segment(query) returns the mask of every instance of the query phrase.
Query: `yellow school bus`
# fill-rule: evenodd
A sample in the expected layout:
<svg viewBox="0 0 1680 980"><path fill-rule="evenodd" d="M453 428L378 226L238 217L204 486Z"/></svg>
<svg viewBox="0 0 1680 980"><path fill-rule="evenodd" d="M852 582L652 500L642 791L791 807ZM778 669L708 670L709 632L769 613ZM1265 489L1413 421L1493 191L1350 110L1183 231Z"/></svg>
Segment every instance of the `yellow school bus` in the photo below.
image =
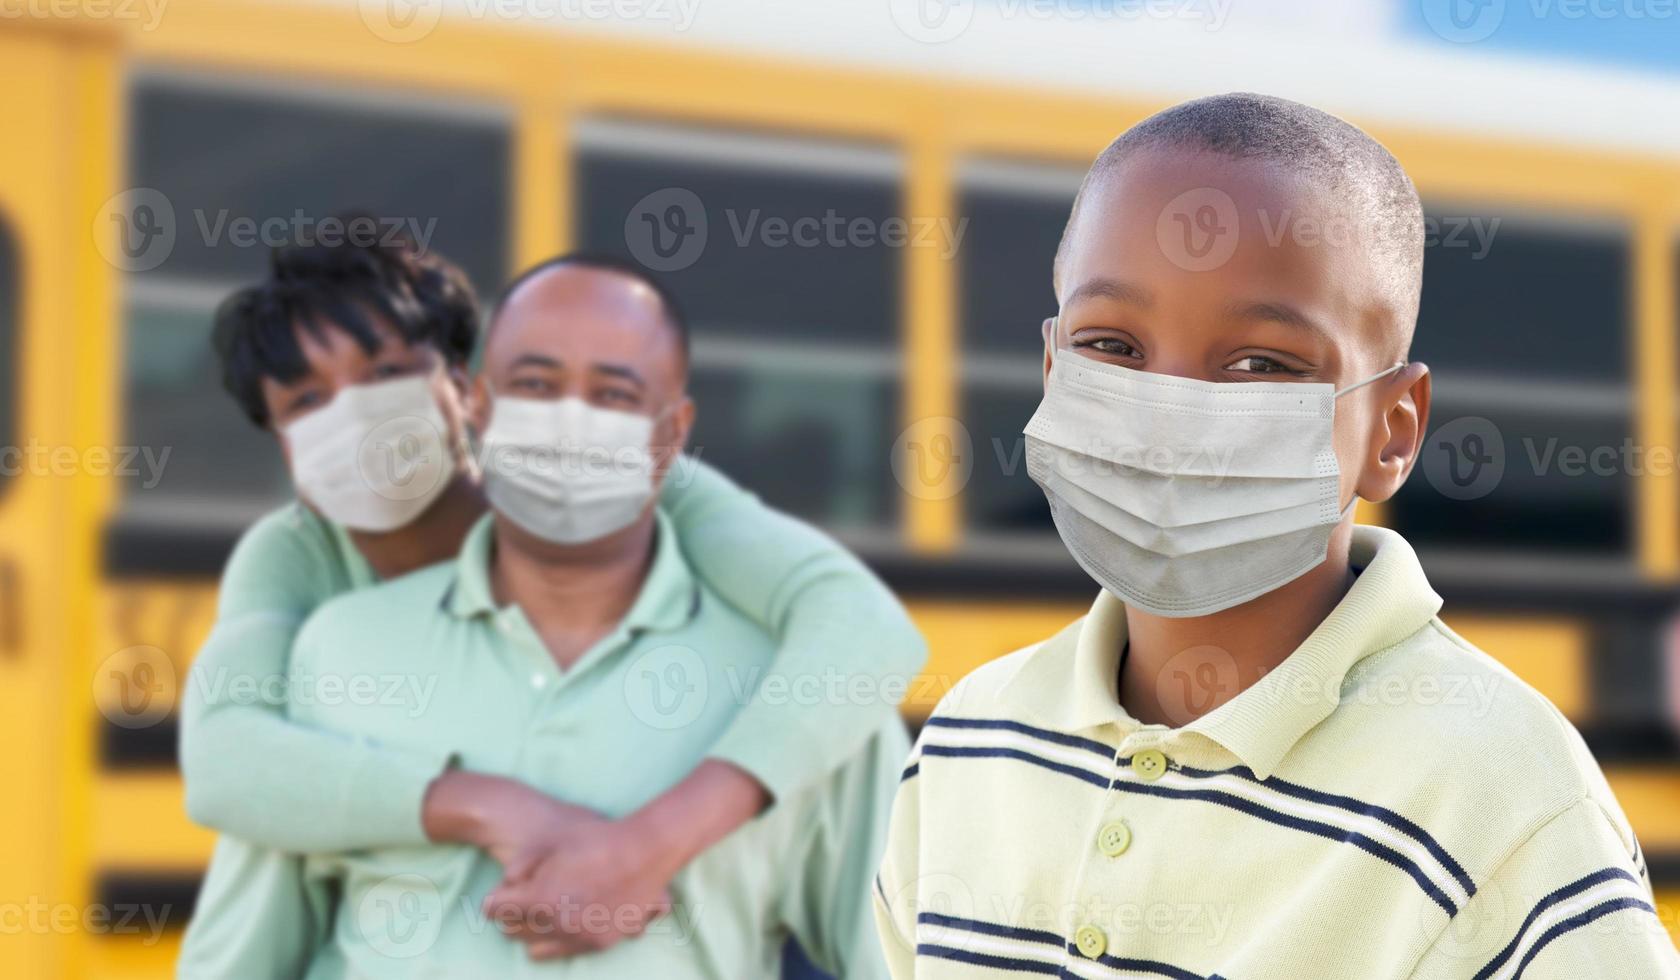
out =
<svg viewBox="0 0 1680 980"><path fill-rule="evenodd" d="M165 977L213 838L184 818L173 705L212 615L217 573L240 529L286 496L286 478L274 449L219 392L206 341L209 311L232 287L260 276L268 248L347 208L374 214L460 261L486 292L522 265L572 247L629 254L666 275L694 320L699 451L776 504L824 524L861 552L902 594L929 638L934 657L904 706L914 722L969 668L1047 635L1083 610L1092 588L1066 558L1019 460L1019 430L1036 401L1039 320L1052 308L1048 262L1083 165L1116 133L1162 104L1144 96L1069 93L880 68L825 68L783 58L475 23L368 18L375 4L285 6L244 0L173 0L154 22L146 4L10 5L0 28L0 562L0 720L8 801L0 818L0 975L23 977ZM1397 501L1361 515L1402 529L1417 545L1457 628L1541 689L1588 734L1641 836L1671 929L1680 885L1680 757L1664 695L1667 633L1680 579L1680 483L1674 472L1680 156L1631 149L1595 150L1355 117L1399 154L1427 198L1433 234L1417 355L1438 369L1437 426L1450 434ZM698 225L709 244L684 257Z"/></svg>

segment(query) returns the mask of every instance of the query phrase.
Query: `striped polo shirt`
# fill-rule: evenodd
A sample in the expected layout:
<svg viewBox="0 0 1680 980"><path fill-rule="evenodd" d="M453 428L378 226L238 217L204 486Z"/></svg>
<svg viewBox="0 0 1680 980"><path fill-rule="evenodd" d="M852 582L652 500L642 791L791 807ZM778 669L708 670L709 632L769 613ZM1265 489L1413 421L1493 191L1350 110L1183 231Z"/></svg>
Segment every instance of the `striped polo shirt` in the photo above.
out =
<svg viewBox="0 0 1680 980"><path fill-rule="evenodd" d="M1324 622L1279 666L1229 701L1180 728L1142 724L1126 714L1117 697L1119 659L1125 642L1125 607L1105 591L1085 617L1045 642L989 663L955 686L925 725L902 776L875 898L879 931L895 978L1044 976L1189 980L1311 980L1315 978L1617 978L1680 978L1680 961L1656 912L1644 863L1628 823L1578 734L1550 703L1435 617L1440 605L1408 543L1391 531L1361 526L1352 539L1356 582ZM1218 656L1203 652L1162 684L1217 682Z"/></svg>

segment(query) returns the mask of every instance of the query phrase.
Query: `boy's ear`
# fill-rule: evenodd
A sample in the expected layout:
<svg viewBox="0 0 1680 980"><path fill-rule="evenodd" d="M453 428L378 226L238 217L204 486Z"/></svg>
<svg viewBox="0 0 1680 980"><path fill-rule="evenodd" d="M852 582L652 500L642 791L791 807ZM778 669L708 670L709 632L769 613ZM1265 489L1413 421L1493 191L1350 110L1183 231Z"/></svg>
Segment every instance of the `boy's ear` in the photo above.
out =
<svg viewBox="0 0 1680 980"><path fill-rule="evenodd" d="M1402 486L1422 451L1427 428L1432 390L1432 378L1426 364L1411 361L1397 373L1385 389L1386 398L1376 425L1372 428L1369 461L1355 489L1359 496L1371 502L1382 502L1391 498Z"/></svg>
<svg viewBox="0 0 1680 980"><path fill-rule="evenodd" d="M1044 320L1041 326L1041 332L1044 343L1044 358L1043 367L1044 379L1047 383L1052 364L1055 345L1056 318L1052 317Z"/></svg>

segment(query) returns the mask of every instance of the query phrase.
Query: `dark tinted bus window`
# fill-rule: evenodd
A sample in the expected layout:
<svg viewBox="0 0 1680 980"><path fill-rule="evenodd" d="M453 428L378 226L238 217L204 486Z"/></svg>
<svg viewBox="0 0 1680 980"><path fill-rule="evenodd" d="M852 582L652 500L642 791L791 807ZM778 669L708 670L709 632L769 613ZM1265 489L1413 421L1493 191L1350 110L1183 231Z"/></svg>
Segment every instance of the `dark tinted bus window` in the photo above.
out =
<svg viewBox="0 0 1680 980"><path fill-rule="evenodd" d="M273 243L314 241L325 221L352 210L373 217L377 235L404 233L464 266L482 292L496 289L508 271L510 134L507 121L494 111L396 100L383 102L176 79L158 78L139 81L133 94L130 172L135 186L155 191L148 222L171 221L175 239L165 255L151 258L128 275L126 424L130 443L171 452L161 482L129 481L123 508L126 518L238 527L290 494L283 463L270 438L256 432L221 388L207 339L214 308L229 292L264 275Z"/></svg>
<svg viewBox="0 0 1680 980"><path fill-rule="evenodd" d="M959 179L958 212L966 222L958 266L963 352L963 417L974 443L975 464L963 499L970 533L1054 532L1043 494L1026 475L1021 431L1041 400L1042 321L1057 311L1051 281L1052 262L1082 174L1077 168L1006 162L973 162L961 169Z"/></svg>
<svg viewBox="0 0 1680 980"><path fill-rule="evenodd" d="M898 502L888 451L901 427L900 330L903 262L901 164L896 154L880 148L600 120L581 126L575 162L579 247L639 262L675 292L692 327L694 351L691 388L699 409L691 450L755 490L770 504L835 528L877 531L897 522Z"/></svg>
<svg viewBox="0 0 1680 980"><path fill-rule="evenodd" d="M1519 215L1433 208L1422 307L1412 354L1436 371L1431 440L1416 472L1392 504L1392 523L1420 548L1631 557L1632 541L1632 398L1627 374L1632 313L1628 287L1630 245L1626 229L1608 225L1545 222Z"/></svg>
<svg viewBox="0 0 1680 980"><path fill-rule="evenodd" d="M0 215L0 447L15 447L17 443L17 422L20 396L19 325L22 313L22 274L17 246L9 224ZM0 469L0 491L10 482L9 468Z"/></svg>

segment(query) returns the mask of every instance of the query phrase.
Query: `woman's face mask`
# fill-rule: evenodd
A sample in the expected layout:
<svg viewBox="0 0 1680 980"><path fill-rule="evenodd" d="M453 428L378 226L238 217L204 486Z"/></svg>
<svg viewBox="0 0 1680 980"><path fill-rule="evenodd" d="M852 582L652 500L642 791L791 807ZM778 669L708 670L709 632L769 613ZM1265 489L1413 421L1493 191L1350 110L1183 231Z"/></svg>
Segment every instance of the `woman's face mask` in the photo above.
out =
<svg viewBox="0 0 1680 980"><path fill-rule="evenodd" d="M1042 403L1025 428L1028 473L1045 492L1059 533L1076 560L1093 578L1131 606L1166 617L1199 617L1239 605L1288 583L1326 560L1331 531L1350 513L1355 500L1339 501L1339 466L1332 442L1335 405L1341 395L1400 370L1402 363L1338 391L1327 383L1216 383L1145 372L1062 352L1053 360Z"/></svg>
<svg viewBox="0 0 1680 980"><path fill-rule="evenodd" d="M288 450L294 482L300 495L326 518L354 530L377 533L393 531L412 522L434 502L447 485L456 467L430 375L344 387L324 406L285 425L282 431Z"/></svg>

